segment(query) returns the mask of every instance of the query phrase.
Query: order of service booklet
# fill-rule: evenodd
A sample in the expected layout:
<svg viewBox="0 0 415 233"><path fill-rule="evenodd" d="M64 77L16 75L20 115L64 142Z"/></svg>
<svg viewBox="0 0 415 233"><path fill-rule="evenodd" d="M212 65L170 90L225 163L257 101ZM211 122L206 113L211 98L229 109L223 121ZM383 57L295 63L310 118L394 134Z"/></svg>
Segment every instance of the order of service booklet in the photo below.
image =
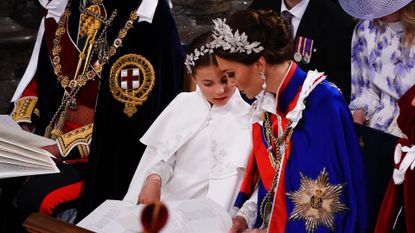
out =
<svg viewBox="0 0 415 233"><path fill-rule="evenodd" d="M166 224L159 233L222 233L228 232L232 225L232 221L231 217L226 210L215 202L209 199L193 199L189 200L173 201L164 203L168 210L168 218ZM145 205L136 205L128 202L117 200L106 200L86 217L77 224L77 226L99 233L134 233L143 232L143 228L140 221L142 211Z"/></svg>
<svg viewBox="0 0 415 233"><path fill-rule="evenodd" d="M3 178L23 176L56 173L60 172L52 159L54 156L47 151L39 147L55 144L55 141L26 131L22 130L19 125L15 122L7 115L0 115L0 179Z"/></svg>

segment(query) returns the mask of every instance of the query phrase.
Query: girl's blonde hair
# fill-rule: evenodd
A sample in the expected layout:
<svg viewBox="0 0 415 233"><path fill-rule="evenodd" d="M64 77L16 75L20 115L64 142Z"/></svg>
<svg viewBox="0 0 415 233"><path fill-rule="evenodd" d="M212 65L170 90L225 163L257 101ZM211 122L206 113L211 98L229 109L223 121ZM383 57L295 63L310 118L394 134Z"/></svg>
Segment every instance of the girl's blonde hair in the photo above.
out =
<svg viewBox="0 0 415 233"><path fill-rule="evenodd" d="M403 40L402 42L404 46L409 48L410 47L414 45L415 45L415 1L413 1L404 7L404 8L400 9L401 13L401 20L404 26L404 35ZM382 22L379 18L374 20L374 25L381 29L383 32L384 28Z"/></svg>
<svg viewBox="0 0 415 233"><path fill-rule="evenodd" d="M403 42L406 47L410 47L414 45L415 43L415 1L413 1L410 3L402 9L402 21L404 25L405 29L405 33L404 35Z"/></svg>

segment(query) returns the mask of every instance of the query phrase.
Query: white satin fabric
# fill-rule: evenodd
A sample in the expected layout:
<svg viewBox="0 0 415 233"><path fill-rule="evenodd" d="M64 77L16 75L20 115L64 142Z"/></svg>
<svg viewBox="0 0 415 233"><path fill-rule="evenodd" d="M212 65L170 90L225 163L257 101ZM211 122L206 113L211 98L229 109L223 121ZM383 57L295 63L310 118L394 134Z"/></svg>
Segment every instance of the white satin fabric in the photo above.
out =
<svg viewBox="0 0 415 233"><path fill-rule="evenodd" d="M167 161L175 156L173 172L168 181L163 181L161 201L168 201L208 197L215 201L229 211L231 210L243 179L247 162L252 148L250 122L250 106L243 101L237 89L226 105L219 107L210 105L198 90L194 92L179 94L160 115L141 139L147 147L139 164L124 200L129 202L136 203L143 183L150 170L161 161Z"/></svg>

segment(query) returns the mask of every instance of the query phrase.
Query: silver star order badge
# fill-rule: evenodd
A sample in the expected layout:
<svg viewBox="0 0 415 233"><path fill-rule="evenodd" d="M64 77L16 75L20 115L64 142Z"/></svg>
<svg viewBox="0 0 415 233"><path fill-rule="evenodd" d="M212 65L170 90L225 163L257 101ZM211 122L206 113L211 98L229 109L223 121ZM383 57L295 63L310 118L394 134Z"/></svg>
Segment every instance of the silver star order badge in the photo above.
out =
<svg viewBox="0 0 415 233"><path fill-rule="evenodd" d="M340 198L344 188L342 184L333 185L329 183L328 173L324 168L320 173L316 180L309 178L300 173L301 179L300 187L297 191L288 193L287 194L294 204L294 208L288 220L304 220L307 233L313 233L319 225L323 225L333 231L335 227L334 215L339 212L348 210L345 204L341 202Z"/></svg>

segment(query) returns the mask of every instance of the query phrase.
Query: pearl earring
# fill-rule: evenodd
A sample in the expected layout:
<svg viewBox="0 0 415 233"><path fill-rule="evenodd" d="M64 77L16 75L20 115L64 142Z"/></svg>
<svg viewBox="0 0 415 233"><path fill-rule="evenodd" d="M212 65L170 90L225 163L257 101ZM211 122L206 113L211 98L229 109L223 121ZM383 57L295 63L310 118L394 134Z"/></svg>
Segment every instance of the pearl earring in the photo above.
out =
<svg viewBox="0 0 415 233"><path fill-rule="evenodd" d="M263 90L267 89L266 88L266 77L265 73L261 71L260 73L259 71L259 74L260 78L264 81L262 87Z"/></svg>

